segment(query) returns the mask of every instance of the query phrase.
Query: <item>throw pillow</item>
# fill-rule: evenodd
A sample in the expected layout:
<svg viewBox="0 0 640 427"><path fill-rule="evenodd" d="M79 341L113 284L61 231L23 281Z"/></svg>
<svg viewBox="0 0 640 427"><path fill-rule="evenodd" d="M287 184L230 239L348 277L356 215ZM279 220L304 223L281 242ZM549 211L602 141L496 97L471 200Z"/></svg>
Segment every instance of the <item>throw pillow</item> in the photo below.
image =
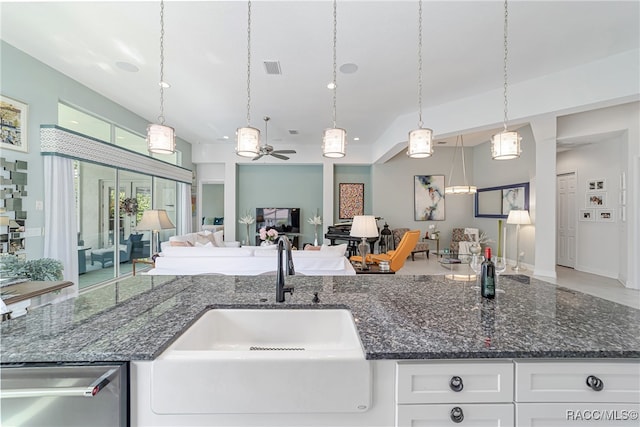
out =
<svg viewBox="0 0 640 427"><path fill-rule="evenodd" d="M220 247L224 247L224 231L222 230L216 231L218 232L213 233L213 239L214 245Z"/></svg>
<svg viewBox="0 0 640 427"><path fill-rule="evenodd" d="M170 241L170 246L181 247L193 247L193 245L188 241Z"/></svg>
<svg viewBox="0 0 640 427"><path fill-rule="evenodd" d="M347 248L347 244L345 243L346 244L341 244L332 246L324 244L321 246L320 251L329 251L333 252L338 253L343 257L345 253Z"/></svg>
<svg viewBox="0 0 640 427"><path fill-rule="evenodd" d="M212 232L205 230L206 231L198 232L196 235L196 240L195 242L197 247L198 242L202 245L204 245L209 242L213 245L215 245L214 237Z"/></svg>
<svg viewBox="0 0 640 427"><path fill-rule="evenodd" d="M214 218L210 217L204 217L203 220L203 225L214 225Z"/></svg>
<svg viewBox="0 0 640 427"><path fill-rule="evenodd" d="M213 223L213 225L223 225L224 218L222 217L215 217Z"/></svg>
<svg viewBox="0 0 640 427"><path fill-rule="evenodd" d="M196 242L195 246L198 247L214 247L214 246L213 242L210 241L205 244L198 242Z"/></svg>
<svg viewBox="0 0 640 427"><path fill-rule="evenodd" d="M132 242L138 242L142 240L143 234L130 234L129 238L128 240Z"/></svg>

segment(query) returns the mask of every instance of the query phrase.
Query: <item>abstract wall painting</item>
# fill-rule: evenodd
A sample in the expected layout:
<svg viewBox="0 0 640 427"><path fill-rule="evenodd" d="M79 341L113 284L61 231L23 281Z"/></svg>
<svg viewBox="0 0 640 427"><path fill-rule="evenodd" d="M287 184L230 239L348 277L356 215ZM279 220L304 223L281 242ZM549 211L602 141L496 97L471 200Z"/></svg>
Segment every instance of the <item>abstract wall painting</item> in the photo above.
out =
<svg viewBox="0 0 640 427"><path fill-rule="evenodd" d="M339 219L351 219L357 215L364 215L364 183L339 183Z"/></svg>
<svg viewBox="0 0 640 427"><path fill-rule="evenodd" d="M27 121L28 105L0 94L0 148L23 152L28 152L27 137Z"/></svg>
<svg viewBox="0 0 640 427"><path fill-rule="evenodd" d="M445 179L444 175L414 175L414 220L419 221L445 221Z"/></svg>

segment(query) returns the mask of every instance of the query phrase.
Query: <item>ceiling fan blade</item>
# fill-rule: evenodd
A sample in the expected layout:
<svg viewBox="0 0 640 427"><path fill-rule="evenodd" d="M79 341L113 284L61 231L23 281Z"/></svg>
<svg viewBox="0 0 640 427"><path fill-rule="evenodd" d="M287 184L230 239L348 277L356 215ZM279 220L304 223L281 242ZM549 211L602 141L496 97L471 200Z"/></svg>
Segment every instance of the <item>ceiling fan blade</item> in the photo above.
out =
<svg viewBox="0 0 640 427"><path fill-rule="evenodd" d="M276 153L285 154L294 154L297 152L294 150L287 149L285 150L277 150L273 151Z"/></svg>
<svg viewBox="0 0 640 427"><path fill-rule="evenodd" d="M289 157L272 152L272 153L269 154L272 155L272 156L282 160L288 160L289 158Z"/></svg>
<svg viewBox="0 0 640 427"><path fill-rule="evenodd" d="M262 157L263 157L264 154L260 153L262 154L260 154L252 159L254 161L260 159Z"/></svg>

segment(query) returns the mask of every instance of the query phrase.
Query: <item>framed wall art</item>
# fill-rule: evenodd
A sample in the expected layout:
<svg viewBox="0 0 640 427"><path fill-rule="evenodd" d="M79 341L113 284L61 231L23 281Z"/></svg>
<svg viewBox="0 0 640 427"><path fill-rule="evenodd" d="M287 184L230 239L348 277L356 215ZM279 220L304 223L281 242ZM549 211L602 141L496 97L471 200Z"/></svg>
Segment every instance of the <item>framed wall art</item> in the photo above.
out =
<svg viewBox="0 0 640 427"><path fill-rule="evenodd" d="M614 209L597 209L596 212L596 220L600 222L614 222L615 220L615 214Z"/></svg>
<svg viewBox="0 0 640 427"><path fill-rule="evenodd" d="M605 191L606 189L606 180L604 179L592 179L587 181L587 191L591 192L596 191Z"/></svg>
<svg viewBox="0 0 640 427"><path fill-rule="evenodd" d="M445 179L444 175L414 175L414 220L419 221L445 221Z"/></svg>
<svg viewBox="0 0 640 427"><path fill-rule="evenodd" d="M475 217L507 219L509 213L512 209L523 210L529 210L529 182L485 188L479 188L475 196Z"/></svg>
<svg viewBox="0 0 640 427"><path fill-rule="evenodd" d="M579 220L582 221L595 221L595 213L594 209L581 209L580 211L580 215Z"/></svg>
<svg viewBox="0 0 640 427"><path fill-rule="evenodd" d="M28 105L0 94L0 148L23 152L28 152L27 135L27 127Z"/></svg>
<svg viewBox="0 0 640 427"><path fill-rule="evenodd" d="M606 197L607 196L606 192L595 192L591 193L586 193L586 208L603 208L607 206L607 202Z"/></svg>
<svg viewBox="0 0 640 427"><path fill-rule="evenodd" d="M339 219L351 219L357 215L364 215L364 183L339 183Z"/></svg>

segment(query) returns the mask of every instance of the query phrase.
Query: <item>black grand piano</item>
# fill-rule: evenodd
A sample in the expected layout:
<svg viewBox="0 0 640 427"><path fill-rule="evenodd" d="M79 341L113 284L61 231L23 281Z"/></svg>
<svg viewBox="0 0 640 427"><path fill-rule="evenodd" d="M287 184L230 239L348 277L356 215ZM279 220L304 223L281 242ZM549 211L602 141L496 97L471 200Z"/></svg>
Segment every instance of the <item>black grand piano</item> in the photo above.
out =
<svg viewBox="0 0 640 427"><path fill-rule="evenodd" d="M327 232L324 236L324 238L330 240L331 245L335 245L336 241L347 241L347 248L348 256L358 255L358 247L362 238L350 236L352 222L343 222L345 223L340 223L329 226ZM378 241L379 237L375 237L366 239L370 246L370 253L373 254L374 252L375 243Z"/></svg>

